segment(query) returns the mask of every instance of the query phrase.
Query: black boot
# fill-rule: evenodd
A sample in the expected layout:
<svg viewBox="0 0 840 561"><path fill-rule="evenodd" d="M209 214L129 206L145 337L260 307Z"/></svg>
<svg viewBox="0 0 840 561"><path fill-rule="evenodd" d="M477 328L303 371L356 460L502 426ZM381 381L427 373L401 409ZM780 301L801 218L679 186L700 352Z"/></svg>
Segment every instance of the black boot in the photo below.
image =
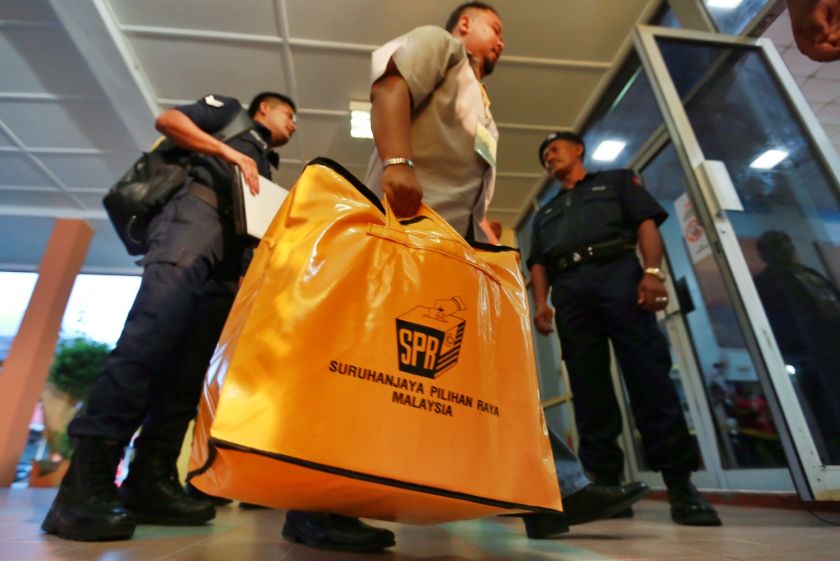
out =
<svg viewBox="0 0 840 561"><path fill-rule="evenodd" d="M65 539L85 541L100 541L129 539L133 535L136 524L134 516L123 507L119 500L114 480L117 466L124 448L121 443L93 437L76 438L74 453L70 465L52 505L42 524L42 529L49 534L54 534Z"/></svg>
<svg viewBox="0 0 840 561"><path fill-rule="evenodd" d="M207 494L195 487L188 481L185 485L185 490L186 494L193 498L205 500L210 502L215 506L225 506L234 502L230 499Z"/></svg>
<svg viewBox="0 0 840 561"><path fill-rule="evenodd" d="M189 496L179 482L176 465L177 453L159 449L136 449L135 457L130 465L129 473L119 490L119 497L125 507L136 516L137 523L178 526L202 525L215 518L215 508L210 501Z"/></svg>
<svg viewBox="0 0 840 561"><path fill-rule="evenodd" d="M357 518L347 517L333 514L297 511L291 511L287 512L282 534L290 542L300 542L314 548L350 552L375 552L395 545L395 536L391 531L367 525Z"/></svg>
<svg viewBox="0 0 840 561"><path fill-rule="evenodd" d="M722 523L715 509L702 496L693 484L688 480L681 483L669 485L667 493L669 502L671 506L671 516L673 521L679 524L693 526L720 526Z"/></svg>

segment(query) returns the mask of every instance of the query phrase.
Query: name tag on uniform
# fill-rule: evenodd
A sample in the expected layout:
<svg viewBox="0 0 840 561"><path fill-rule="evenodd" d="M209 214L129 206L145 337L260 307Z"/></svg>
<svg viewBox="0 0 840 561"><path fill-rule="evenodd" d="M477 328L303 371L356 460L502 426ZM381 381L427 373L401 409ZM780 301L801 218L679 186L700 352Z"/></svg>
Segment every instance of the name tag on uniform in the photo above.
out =
<svg viewBox="0 0 840 561"><path fill-rule="evenodd" d="M476 128L475 141L475 150L491 167L496 168L497 140L487 127L478 121Z"/></svg>
<svg viewBox="0 0 840 561"><path fill-rule="evenodd" d="M600 191L604 191L606 190L606 186L595 186L591 188L591 191L596 192Z"/></svg>

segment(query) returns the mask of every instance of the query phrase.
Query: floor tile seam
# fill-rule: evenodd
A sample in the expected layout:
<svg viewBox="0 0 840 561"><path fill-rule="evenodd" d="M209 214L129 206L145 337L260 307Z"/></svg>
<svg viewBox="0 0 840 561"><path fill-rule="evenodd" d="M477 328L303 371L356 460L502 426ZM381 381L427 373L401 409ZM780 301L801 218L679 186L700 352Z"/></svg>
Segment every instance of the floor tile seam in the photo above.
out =
<svg viewBox="0 0 840 561"><path fill-rule="evenodd" d="M572 558L576 561L624 561L611 555L584 548L568 545L559 540L532 540L526 537L523 530L522 534L515 533L510 526L492 519L487 522L509 529L508 536L524 538L528 541L528 545L543 554L555 554L564 555ZM452 535L471 544L479 550L486 552L498 558L505 559L509 551L498 551L499 545L503 545L500 539L493 540L490 544L475 541L452 530L446 529ZM550 545L560 545L563 550L551 550Z"/></svg>
<svg viewBox="0 0 840 561"><path fill-rule="evenodd" d="M162 556L155 559L154 561L162 561L187 550L198 545L202 544L211 540L212 536L209 536L204 538L185 546L181 547Z"/></svg>

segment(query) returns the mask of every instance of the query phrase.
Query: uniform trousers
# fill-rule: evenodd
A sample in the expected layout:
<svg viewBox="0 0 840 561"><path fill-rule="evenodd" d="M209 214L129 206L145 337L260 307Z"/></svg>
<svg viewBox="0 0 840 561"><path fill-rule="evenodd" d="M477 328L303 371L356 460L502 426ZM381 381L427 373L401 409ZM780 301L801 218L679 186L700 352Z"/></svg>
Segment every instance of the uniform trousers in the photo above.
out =
<svg viewBox="0 0 840 561"><path fill-rule="evenodd" d="M189 423L194 418L207 367L236 293L242 264L243 242L232 233L216 209L182 189L151 222L149 232L149 249L142 261L144 268L140 287L119 339L93 388L85 410L71 422L68 432L72 437L91 436L127 443L139 427L143 429L136 445L154 447L178 453Z"/></svg>
<svg viewBox="0 0 840 561"><path fill-rule="evenodd" d="M642 437L645 462L650 469L663 472L667 479L689 474L698 467L699 459L688 431L682 408L673 383L669 376L672 364L667 342L658 327L654 313L643 310L637 303L637 288L643 273L635 254L630 253L609 261L592 261L552 276L552 303L556 311L556 324L574 398L574 407L577 429L580 436L579 457L586 470L604 482L615 482L622 473L624 458L616 440L622 431L622 418L611 379L609 341L612 343L629 397L632 413Z"/></svg>

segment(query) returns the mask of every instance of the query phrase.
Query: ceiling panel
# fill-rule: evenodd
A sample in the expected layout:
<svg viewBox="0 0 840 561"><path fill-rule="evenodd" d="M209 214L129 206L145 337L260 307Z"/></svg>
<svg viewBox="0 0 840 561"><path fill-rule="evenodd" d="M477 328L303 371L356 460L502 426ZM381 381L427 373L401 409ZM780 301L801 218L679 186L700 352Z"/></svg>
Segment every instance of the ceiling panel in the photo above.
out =
<svg viewBox="0 0 840 561"><path fill-rule="evenodd" d="M493 76L487 80L487 87L492 103L491 109L497 122L508 122L550 126L559 128L570 127L574 124L596 85L603 76L603 72L585 69L566 69L500 64Z"/></svg>
<svg viewBox="0 0 840 561"><path fill-rule="evenodd" d="M541 177L503 177L497 179L495 191L493 200L491 204L491 208L518 211L522 205L522 201L527 199L531 194L538 182L542 181Z"/></svg>
<svg viewBox="0 0 840 561"><path fill-rule="evenodd" d="M171 0L109 0L119 22L125 25L136 25L183 28L268 35L279 35L276 24L274 4L271 0L238 0L234 2L227 0L179 0L175 3ZM308 2L302 1L299 3L308 6Z"/></svg>
<svg viewBox="0 0 840 561"><path fill-rule="evenodd" d="M4 0L0 5L0 20L40 21L46 21L55 20L55 16L50 7L44 2L29 0Z"/></svg>
<svg viewBox="0 0 840 561"><path fill-rule="evenodd" d="M101 190L103 194L133 163L139 155L134 151L111 154L99 155L58 154L43 154L38 157L52 171L58 175L69 189L80 188L93 188Z"/></svg>
<svg viewBox="0 0 840 561"><path fill-rule="evenodd" d="M542 173L537 154L539 145L549 133L548 131L532 131L509 129L502 128L500 134L498 152L499 169L506 172L525 173Z"/></svg>
<svg viewBox="0 0 840 561"><path fill-rule="evenodd" d="M133 141L127 134L122 122L113 111L109 103L98 100L65 100L60 103L48 101L22 101L10 100L0 104L0 120L6 123L27 147L72 148L104 148L133 150ZM154 125L149 123L150 129Z"/></svg>
<svg viewBox="0 0 840 561"><path fill-rule="evenodd" d="M0 152L0 185L29 186L55 186L53 181L31 161L29 157L22 153L16 152Z"/></svg>
<svg viewBox="0 0 840 561"><path fill-rule="evenodd" d="M322 156L331 158L346 166L357 165L366 166L373 148L373 140L352 138L349 133L350 128L349 115L345 117L331 116L314 116L308 115L300 118L299 122L303 151L303 158L307 161L318 156Z"/></svg>
<svg viewBox="0 0 840 561"><path fill-rule="evenodd" d="M840 125L840 102L827 105L818 111L817 115L821 123L829 125Z"/></svg>
<svg viewBox="0 0 840 561"><path fill-rule="evenodd" d="M15 147L15 145L12 141L10 137L2 130L0 130L0 146L5 147Z"/></svg>
<svg viewBox="0 0 840 561"><path fill-rule="evenodd" d="M3 216L0 220L0 238L14 241L14 244L4 244L4 250L0 256L0 268L31 270L37 268L55 224L55 218L40 217ZM94 235L89 248L85 264L85 271L97 270L133 274L139 273L140 269L134 262L135 258L128 255L115 233L110 223L106 220L86 220L94 229Z"/></svg>
<svg viewBox="0 0 840 561"><path fill-rule="evenodd" d="M348 110L350 100L368 100L370 91L370 76L371 54L365 53L305 48L293 48L293 53L298 81L298 104L302 107L337 110Z"/></svg>
<svg viewBox="0 0 840 561"><path fill-rule="evenodd" d="M209 93L227 94L238 98L245 104L256 92L267 90L288 91L284 76L282 50L279 46L200 41L187 39L167 39L148 37L132 37L130 42L146 73L157 96L163 98L195 100Z"/></svg>
<svg viewBox="0 0 840 561"><path fill-rule="evenodd" d="M434 25L443 26L449 13L457 4L446 0L428 0L424 2L411 3L409 10L406 4L389 0L354 0L352 4L347 4L348 9L338 9L334 0L319 0L297 1L286 1L291 37L296 38L314 39L335 42L380 45L420 25ZM347 24L354 20L364 24Z"/></svg>
<svg viewBox="0 0 840 561"><path fill-rule="evenodd" d="M57 94L88 95L102 95L91 74L74 45L61 27L34 27L28 26L23 28L9 27L0 28L0 91L17 92L47 92Z"/></svg>
<svg viewBox="0 0 840 561"><path fill-rule="evenodd" d="M492 4L501 12L505 28L505 54L520 56L604 62L609 63L646 6L650 0L529 0L525 2L518 0L498 0Z"/></svg>
<svg viewBox="0 0 840 561"><path fill-rule="evenodd" d="M19 189L21 190L4 189L0 191L0 206L45 207L58 208L63 210L72 211L79 210L80 206L65 193L57 189L53 191L35 190ZM7 217L3 215L2 220L6 220Z"/></svg>
<svg viewBox="0 0 840 561"><path fill-rule="evenodd" d="M84 203L86 210L105 212L102 201L105 192L96 193L86 192L73 192L73 195Z"/></svg>

